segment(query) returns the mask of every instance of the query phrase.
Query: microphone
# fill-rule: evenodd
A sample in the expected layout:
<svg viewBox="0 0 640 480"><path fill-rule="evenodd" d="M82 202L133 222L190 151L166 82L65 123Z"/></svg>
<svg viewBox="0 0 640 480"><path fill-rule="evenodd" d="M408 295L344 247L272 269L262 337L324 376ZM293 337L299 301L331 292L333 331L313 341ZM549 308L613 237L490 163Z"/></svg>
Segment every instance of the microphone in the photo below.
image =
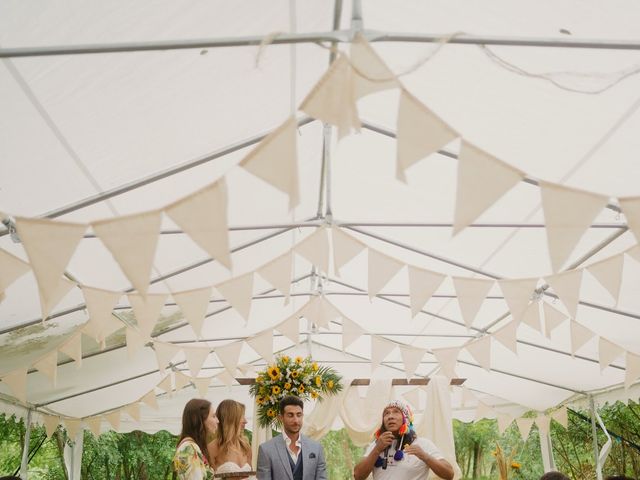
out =
<svg viewBox="0 0 640 480"><path fill-rule="evenodd" d="M384 456L382 465L382 469L386 470L388 465L388 455L390 446L387 446L384 451Z"/></svg>

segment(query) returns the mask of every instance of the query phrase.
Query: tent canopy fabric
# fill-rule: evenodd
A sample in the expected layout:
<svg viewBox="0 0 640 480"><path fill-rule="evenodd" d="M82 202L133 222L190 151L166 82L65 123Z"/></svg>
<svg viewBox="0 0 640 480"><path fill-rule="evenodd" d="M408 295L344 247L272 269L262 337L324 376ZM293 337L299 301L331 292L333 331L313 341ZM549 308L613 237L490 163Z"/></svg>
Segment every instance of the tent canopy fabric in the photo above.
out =
<svg viewBox="0 0 640 480"><path fill-rule="evenodd" d="M216 377L206 389L213 402L229 396L250 402L246 386L225 386L225 362L242 367L230 375L249 378L267 363L245 340L273 331L272 352L307 355L333 366L347 378L405 378L410 347L422 350L414 375L425 378L453 368L477 403L464 404L461 392L454 391L454 416L470 420L479 401L500 413L543 412L590 395L637 400L640 256L633 230L640 220L632 198L639 195L640 43L637 32L638 4L627 0L605 5L592 1L475 4L448 1L364 2L249 1L129 2L111 1L101 3L9 1L0 3L0 208L5 225L0 238L1 260L0 284L6 297L0 304L0 388L5 412L24 404L51 415L86 419L138 401L152 390L159 395L160 411L143 405L141 423L124 418L120 429L176 430L185 399L199 393L191 386L172 394L156 387L167 378L176 386L189 371L187 348L211 348L198 377ZM338 129L298 109L317 89L331 62L342 57L351 75L357 30L397 79L396 86L356 100L361 131L338 138ZM10 233L17 221L44 218L88 226L62 270L73 284L42 322L43 277L35 257L62 261L65 242L46 234L28 248ZM231 270L166 212L176 202L224 181L226 220L218 213L211 226L220 240L228 228ZM154 228L119 222L114 233L137 272L144 271L143 256L150 255L148 296L164 295L151 338L143 337L136 352L133 339L145 319L131 298L131 276L94 222L146 214L160 222L160 235L143 233ZM418 119L427 117L451 130L453 138L404 170L405 183L397 178L399 143L423 149ZM80 332L91 315L85 301L87 287L119 293L100 340ZM200 333L193 328L172 294L213 286ZM157 362L165 345L176 347L172 374L161 373ZM338 82L339 115L346 116L351 84ZM286 179L297 175L299 202L291 210ZM268 162L249 168L247 157L259 145ZM398 105L410 98L421 117L405 117ZM466 213L473 223L453 236L453 225ZM456 347L454 365L446 365L439 349ZM22 268L16 258L30 265L6 286L9 268ZM383 345L391 349L373 373L371 363ZM25 389L9 374L29 367ZM273 134L293 115L287 139ZM49 292L54 297L64 291L55 274ZM222 347L241 342L237 360ZM293 140L298 152L293 164L287 162ZM55 362L56 384L44 372ZM516 186L500 187L509 171ZM497 280L524 280L511 289ZM208 218L204 206L192 224ZM44 365L45 356L59 350L57 358ZM332 264L342 253L345 264L338 269ZM476 349L464 347L491 336ZM70 360L80 347L83 361Z"/></svg>

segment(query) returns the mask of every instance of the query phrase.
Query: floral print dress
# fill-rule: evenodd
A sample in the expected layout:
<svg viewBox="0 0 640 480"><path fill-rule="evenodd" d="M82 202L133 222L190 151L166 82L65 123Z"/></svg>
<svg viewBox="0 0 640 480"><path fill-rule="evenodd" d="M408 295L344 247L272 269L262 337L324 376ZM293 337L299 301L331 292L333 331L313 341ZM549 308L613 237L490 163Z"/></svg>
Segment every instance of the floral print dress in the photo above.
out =
<svg viewBox="0 0 640 480"><path fill-rule="evenodd" d="M177 475L180 480L213 480L214 476L214 472L209 466L207 461L198 445L190 438L186 438L177 447L173 460L173 467Z"/></svg>

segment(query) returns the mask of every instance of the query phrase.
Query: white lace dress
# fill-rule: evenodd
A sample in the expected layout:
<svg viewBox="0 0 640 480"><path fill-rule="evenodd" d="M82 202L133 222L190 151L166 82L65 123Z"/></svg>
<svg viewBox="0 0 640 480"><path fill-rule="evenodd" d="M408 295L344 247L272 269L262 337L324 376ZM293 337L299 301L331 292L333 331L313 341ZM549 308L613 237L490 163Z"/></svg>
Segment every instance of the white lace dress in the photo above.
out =
<svg viewBox="0 0 640 480"><path fill-rule="evenodd" d="M251 466L247 463L242 467L233 462L227 461L219 466L219 467L215 469L215 474L226 473L244 472L246 471L248 472L252 470ZM239 478L246 478L250 480L256 480L256 476L248 476Z"/></svg>

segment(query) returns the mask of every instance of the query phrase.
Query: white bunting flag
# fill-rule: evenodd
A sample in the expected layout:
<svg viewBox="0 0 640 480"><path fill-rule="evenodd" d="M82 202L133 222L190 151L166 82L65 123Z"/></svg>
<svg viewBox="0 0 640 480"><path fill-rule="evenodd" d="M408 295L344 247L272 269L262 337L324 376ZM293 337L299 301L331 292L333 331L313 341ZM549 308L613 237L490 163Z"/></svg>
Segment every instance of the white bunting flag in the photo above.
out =
<svg viewBox="0 0 640 480"><path fill-rule="evenodd" d="M498 280L498 283L503 293L505 301L507 304L513 319L519 322L522 322L522 316L529 304L535 291L538 282L538 278L524 278L526 279L506 280Z"/></svg>
<svg viewBox="0 0 640 480"><path fill-rule="evenodd" d="M535 422L541 434L546 435L550 432L550 423L551 419L549 416L543 415L539 415L535 418Z"/></svg>
<svg viewBox="0 0 640 480"><path fill-rule="evenodd" d="M479 310L486 297L495 282L490 280L458 277L452 277L461 313L468 330L472 325Z"/></svg>
<svg viewBox="0 0 640 480"><path fill-rule="evenodd" d="M265 330L265 331L255 336L247 338L246 343L262 358L268 363L271 363L273 360L273 340L274 336L272 330Z"/></svg>
<svg viewBox="0 0 640 480"><path fill-rule="evenodd" d="M498 414L497 416L498 428L500 434L502 435L506 430L512 423L514 419L513 417L507 414Z"/></svg>
<svg viewBox="0 0 640 480"><path fill-rule="evenodd" d="M231 387L236 381L233 375L232 375L226 370L222 371L222 372L215 376L215 378L222 382L225 385Z"/></svg>
<svg viewBox="0 0 640 480"><path fill-rule="evenodd" d="M387 356L396 348L396 344L387 340L371 334L371 372L374 372L380 365Z"/></svg>
<svg viewBox="0 0 640 480"><path fill-rule="evenodd" d="M197 337L201 339L202 327L209 305L212 293L212 287L205 287L197 289L181 292L173 293L172 297L181 309L182 313L193 329Z"/></svg>
<svg viewBox="0 0 640 480"><path fill-rule="evenodd" d="M173 359L177 356L181 349L181 348L171 344L157 341L153 343L153 347L155 352L159 369L161 373L168 367Z"/></svg>
<svg viewBox="0 0 640 480"><path fill-rule="evenodd" d="M365 330L360 325L346 317L342 315L342 345L343 351L364 334Z"/></svg>
<svg viewBox="0 0 640 480"><path fill-rule="evenodd" d="M358 132L361 125L356 104L354 74L346 56L340 54L322 78L317 83L302 103L299 109L315 119L336 126L338 130L338 138L340 139L354 130Z"/></svg>
<svg viewBox="0 0 640 480"><path fill-rule="evenodd" d="M570 324L571 346L572 356L583 346L595 336L594 332L583 326L577 322L572 320Z"/></svg>
<svg viewBox="0 0 640 480"><path fill-rule="evenodd" d="M573 251L579 240L608 202L608 197L545 182L539 182L549 250L552 267L554 272L559 271Z"/></svg>
<svg viewBox="0 0 640 480"><path fill-rule="evenodd" d="M45 427L45 430L48 438L50 438L57 429L61 419L57 416L52 416L44 414L42 416Z"/></svg>
<svg viewBox="0 0 640 480"><path fill-rule="evenodd" d="M43 357L32 365L32 366L45 375L51 382L53 387L55 387L57 383L57 371L58 351L54 350Z"/></svg>
<svg viewBox="0 0 640 480"><path fill-rule="evenodd" d="M230 375L235 376L236 371L243 343L242 341L236 341L220 347L218 347L214 350L221 363L229 373Z"/></svg>
<svg viewBox="0 0 640 480"><path fill-rule="evenodd" d="M193 378L192 381L195 387L198 391L200 396L204 398L207 396L209 388L212 378L210 377L204 377L202 378Z"/></svg>
<svg viewBox="0 0 640 480"><path fill-rule="evenodd" d="M254 175L263 180L282 192L288 195L290 211L299 205L299 191L297 145L297 125L294 117L290 117L279 127L268 135L240 162L240 166Z"/></svg>
<svg viewBox="0 0 640 480"><path fill-rule="evenodd" d="M370 300L376 296L405 265L405 264L396 260L373 249L369 249L368 254L368 292Z"/></svg>
<svg viewBox="0 0 640 480"><path fill-rule="evenodd" d="M541 321L539 301L538 303L537 301L530 304L529 306L524 312L522 316L522 323L537 331L541 334L543 333Z"/></svg>
<svg viewBox="0 0 640 480"><path fill-rule="evenodd" d="M626 218L627 224L632 232L635 236L637 241L640 242L640 197L624 197L618 199L621 208Z"/></svg>
<svg viewBox="0 0 640 480"><path fill-rule="evenodd" d="M621 356L625 351L623 348L609 341L602 337L599 337L599 360L601 371L611 364L614 360Z"/></svg>
<svg viewBox="0 0 640 480"><path fill-rule="evenodd" d="M488 334L465 345L464 347L467 351L478 363L481 367L490 372L491 348L491 338Z"/></svg>
<svg viewBox="0 0 640 480"><path fill-rule="evenodd" d="M447 276L441 274L411 266L408 267L409 276L410 298L412 317L415 317L422 309L426 303L440 286Z"/></svg>
<svg viewBox="0 0 640 480"><path fill-rule="evenodd" d="M293 250L300 255L317 268L321 272L328 274L329 260L329 241L327 228L323 227L318 227L315 232L307 237L298 244L294 246Z"/></svg>
<svg viewBox="0 0 640 480"><path fill-rule="evenodd" d="M60 302L76 285L75 283L69 280L65 277L61 277L61 280L56 290L52 293L50 298L46 299L39 295L40 299L41 309L43 313L42 320L44 321L53 310ZM47 312L46 317L44 312Z"/></svg>
<svg viewBox="0 0 640 480"><path fill-rule="evenodd" d="M100 436L101 432L102 419L99 415L95 417L90 417L82 419L86 425L96 438Z"/></svg>
<svg viewBox="0 0 640 480"><path fill-rule="evenodd" d="M159 408L155 392L152 390L145 395L140 399L140 403L141 402L153 409L158 410Z"/></svg>
<svg viewBox="0 0 640 480"><path fill-rule="evenodd" d="M526 442L535 419L529 418L517 418L516 423L521 434L522 440Z"/></svg>
<svg viewBox="0 0 640 480"><path fill-rule="evenodd" d="M310 321L321 327L328 329L330 328L330 324L343 316L323 295L320 295L315 297L299 310L300 314Z"/></svg>
<svg viewBox="0 0 640 480"><path fill-rule="evenodd" d="M104 415L104 417L107 421L113 428L114 431L119 431L121 418L121 413L119 409L111 413Z"/></svg>
<svg viewBox="0 0 640 480"><path fill-rule="evenodd" d="M174 373L171 371L166 375L163 380L156 385L156 387L164 391L169 394L170 397L174 389L175 391L174 382Z"/></svg>
<svg viewBox="0 0 640 480"><path fill-rule="evenodd" d="M334 227L331 229L332 235L334 270L336 275L340 276L340 271L342 267L362 252L366 247L366 245L345 232L340 227Z"/></svg>
<svg viewBox="0 0 640 480"><path fill-rule="evenodd" d="M140 333L146 337L150 337L160 316L161 311L165 304L167 298L167 294L150 294L145 296L135 293L130 293L127 296L132 307L134 315L136 319Z"/></svg>
<svg viewBox="0 0 640 480"><path fill-rule="evenodd" d="M51 310L44 307L53 308L60 300L57 296L65 270L77 246L87 229L87 225L41 219L32 219L17 217L16 222L16 228L36 278L43 307L42 318L46 320Z"/></svg>
<svg viewBox="0 0 640 480"><path fill-rule="evenodd" d="M185 375L180 372L176 372L174 376L175 386L175 390L178 391L191 384L191 378Z"/></svg>
<svg viewBox="0 0 640 480"><path fill-rule="evenodd" d="M126 341L128 357L130 360L134 358L138 351L140 351L146 345L148 341L148 337L143 336L142 334L135 329L131 327L126 327Z"/></svg>
<svg viewBox="0 0 640 480"><path fill-rule="evenodd" d="M30 267L28 263L9 253L2 249L0 249L0 294L6 290L13 282L29 271Z"/></svg>
<svg viewBox="0 0 640 480"><path fill-rule="evenodd" d="M551 414L551 418L554 420L566 429L568 425L568 415L566 406L562 406L562 407L552 413Z"/></svg>
<svg viewBox="0 0 640 480"><path fill-rule="evenodd" d="M556 328L562 324L568 317L563 314L546 302L543 302L543 307L545 322L545 334L549 339L551 336L551 332Z"/></svg>
<svg viewBox="0 0 640 480"><path fill-rule="evenodd" d="M133 286L141 295L145 296L149 283L161 225L161 211L153 211L139 214L115 218L92 223L92 229L109 250L120 267Z"/></svg>
<svg viewBox="0 0 640 480"><path fill-rule="evenodd" d="M253 292L253 271L246 274L229 280L215 286L217 290L221 293L230 305L244 318L245 322L249 321Z"/></svg>
<svg viewBox="0 0 640 480"><path fill-rule="evenodd" d="M393 73L382 60L371 46L361 34L357 34L351 44L350 58L352 67L354 71L354 88L355 98L359 99L367 95L380 91L399 87L400 83Z"/></svg>
<svg viewBox="0 0 640 480"><path fill-rule="evenodd" d="M275 288L283 294L285 298L284 304L288 305L290 297L293 257L292 253L289 251L258 269L257 273Z"/></svg>
<svg viewBox="0 0 640 480"><path fill-rule="evenodd" d="M113 319L112 312L118 301L123 294L119 292L114 292L85 286L81 286L87 309L90 318L83 328L84 332L92 337L99 343L105 340L109 325Z"/></svg>
<svg viewBox="0 0 640 480"><path fill-rule="evenodd" d="M80 368L82 365L82 335L79 331L78 333L72 335L69 340L64 343L58 350L74 360L76 364L76 368Z"/></svg>
<svg viewBox="0 0 640 480"><path fill-rule="evenodd" d="M494 416L494 412L492 408L488 405L483 402L478 400L478 401L474 417L474 421L476 421L485 418L490 418Z"/></svg>
<svg viewBox="0 0 640 480"><path fill-rule="evenodd" d="M458 160L458 168L455 212L454 217L453 236L472 223L514 186L525 178L523 173L473 145L463 139Z"/></svg>
<svg viewBox="0 0 640 480"><path fill-rule="evenodd" d="M432 352L438 362L440 366L441 372L447 377L451 379L456 377L455 367L456 365L458 356L461 348L459 347L448 347L446 348L432 349Z"/></svg>
<svg viewBox="0 0 640 480"><path fill-rule="evenodd" d="M422 390L418 387L407 392L402 394L402 396L413 408L414 412L420 409L420 390Z"/></svg>
<svg viewBox="0 0 640 480"><path fill-rule="evenodd" d="M578 305L583 271L582 269L577 269L550 276L545 278L551 287L558 296L567 310L570 316L575 319Z"/></svg>
<svg viewBox="0 0 640 480"><path fill-rule="evenodd" d="M78 434L82 427L81 420L77 419L66 418L64 421L64 425L67 432L68 439L73 442L75 441Z"/></svg>
<svg viewBox="0 0 640 480"><path fill-rule="evenodd" d="M280 333L292 341L296 346L299 342L299 315L300 314L296 313L275 327Z"/></svg>
<svg viewBox="0 0 640 480"><path fill-rule="evenodd" d="M510 322L492 334L492 337L504 346L509 349L515 354L518 355L517 348L517 334L518 324L515 320L511 320Z"/></svg>
<svg viewBox="0 0 640 480"><path fill-rule="evenodd" d="M192 377L197 377L197 376L210 353L210 347L183 347L183 351L185 354L186 360Z"/></svg>
<svg viewBox="0 0 640 480"><path fill-rule="evenodd" d="M405 345L399 345L400 352L404 367L405 374L408 379L412 377L419 366L422 359L425 353L425 349L413 347Z"/></svg>
<svg viewBox="0 0 640 480"><path fill-rule="evenodd" d="M28 369L25 367L10 372L6 374L1 378L2 382L6 384L15 398L24 403L26 403L27 391L27 373Z"/></svg>
<svg viewBox="0 0 640 480"><path fill-rule="evenodd" d="M434 153L458 137L458 133L405 89L401 89L397 123L397 133L396 137L397 153L396 176L400 181L406 182L406 170L420 160Z"/></svg>
<svg viewBox="0 0 640 480"><path fill-rule="evenodd" d="M597 280L612 296L617 306L622 280L624 258L624 254L618 254L589 266L587 269Z"/></svg>
<svg viewBox="0 0 640 480"><path fill-rule="evenodd" d="M625 383L625 389L629 389L632 385L640 376L640 356L639 356L628 351L627 350L625 358L625 363L626 367L625 378L624 385Z"/></svg>
<svg viewBox="0 0 640 480"><path fill-rule="evenodd" d="M164 209L165 213L197 244L213 258L230 270L232 266L229 245L229 239L227 213L227 188L224 177L214 183L170 205Z"/></svg>

